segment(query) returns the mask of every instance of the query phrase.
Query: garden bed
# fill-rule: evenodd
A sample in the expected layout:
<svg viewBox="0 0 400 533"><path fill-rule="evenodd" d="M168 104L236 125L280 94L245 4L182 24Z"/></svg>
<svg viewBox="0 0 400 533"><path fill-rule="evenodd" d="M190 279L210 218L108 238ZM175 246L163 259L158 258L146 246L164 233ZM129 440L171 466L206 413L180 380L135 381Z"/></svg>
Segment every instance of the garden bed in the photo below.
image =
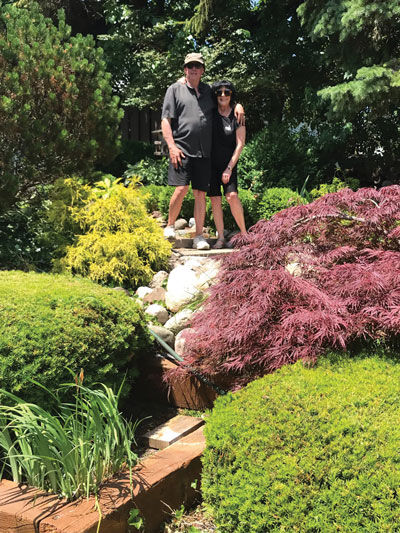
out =
<svg viewBox="0 0 400 533"><path fill-rule="evenodd" d="M39 490L5 480L0 482L0 517L1 531L12 533L19 531L26 533L93 533L98 531L102 533L121 533L129 531L128 520L130 510L137 506L141 516L144 520L146 533L156 533L162 523L166 521L172 510L179 508L182 504L190 505L195 501L196 491L192 483L199 478L201 470L201 458L205 445L203 429L200 428L168 447L145 459L134 468L132 491L131 496L129 473L125 472L104 484L100 492L98 507L94 496L69 503L59 499L53 495L48 495ZM98 529L100 514L102 518Z"/></svg>

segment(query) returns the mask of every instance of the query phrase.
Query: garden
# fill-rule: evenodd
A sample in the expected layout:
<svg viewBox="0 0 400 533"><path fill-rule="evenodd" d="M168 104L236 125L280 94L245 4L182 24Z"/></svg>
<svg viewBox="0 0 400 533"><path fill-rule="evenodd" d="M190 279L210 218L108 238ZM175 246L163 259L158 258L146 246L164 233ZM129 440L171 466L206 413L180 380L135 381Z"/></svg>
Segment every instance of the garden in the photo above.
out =
<svg viewBox="0 0 400 533"><path fill-rule="evenodd" d="M213 0L163 1L85 0L0 0L0 533L26 527L26 531L184 533L350 532L393 532L399 529L400 299L400 249L399 6L395 0L323 1L231 2L228 7ZM156 154L151 140L132 140L122 126L130 109L159 111L166 88L182 74L182 57L194 51L203 53L207 66L203 80L232 79L246 112L247 141L238 163L238 182L248 233L240 239L227 200L222 201L224 221L234 247L226 255L186 257L162 236L174 188L167 185L168 158ZM145 432L177 414L205 425L160 451L161 462L143 445ZM186 481L175 500L173 479L162 486L177 452ZM33 502L28 514L5 518L22 493ZM180 215L187 226L195 208L191 190L184 199ZM211 238L216 232L209 198L204 226ZM192 464L186 454L190 448L199 450ZM192 403L186 397L188 386L199 401ZM146 483L153 500L145 504Z"/></svg>

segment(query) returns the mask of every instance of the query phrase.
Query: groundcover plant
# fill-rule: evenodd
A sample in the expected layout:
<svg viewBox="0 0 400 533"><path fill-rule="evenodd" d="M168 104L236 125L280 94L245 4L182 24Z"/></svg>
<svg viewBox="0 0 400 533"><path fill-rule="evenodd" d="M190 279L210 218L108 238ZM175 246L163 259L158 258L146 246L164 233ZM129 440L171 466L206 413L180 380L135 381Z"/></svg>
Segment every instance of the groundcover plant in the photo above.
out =
<svg viewBox="0 0 400 533"><path fill-rule="evenodd" d="M278 213L269 221L259 221L250 231L246 240L241 237L243 245L223 262L219 278L203 308L191 322L195 332L188 341L184 362L216 380L223 376L224 382L235 388L284 365L299 360L313 362L329 348L343 350L355 343L374 341L396 342L400 327L400 185L377 189L361 189L355 192L348 189L327 195L310 204L296 206ZM185 372L181 367L173 375Z"/></svg>

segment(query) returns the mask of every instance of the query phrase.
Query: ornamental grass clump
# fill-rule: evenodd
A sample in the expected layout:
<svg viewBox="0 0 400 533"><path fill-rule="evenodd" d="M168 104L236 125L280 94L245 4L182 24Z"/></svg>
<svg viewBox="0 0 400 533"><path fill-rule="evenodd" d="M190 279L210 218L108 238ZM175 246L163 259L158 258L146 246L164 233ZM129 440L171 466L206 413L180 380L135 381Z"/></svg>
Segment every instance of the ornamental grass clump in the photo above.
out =
<svg viewBox="0 0 400 533"><path fill-rule="evenodd" d="M370 358L346 359L332 355L331 360L320 360L315 368L306 368L300 361L250 384L239 392L218 398L205 427L207 447L203 457L202 492L205 503L211 511L218 531L227 533L305 532L312 533L357 532L380 533L384 531L397 531L400 520L399 490L400 482L399 454L400 428L398 421L400 414L400 363L375 356Z"/></svg>
<svg viewBox="0 0 400 533"><path fill-rule="evenodd" d="M398 343L400 326L400 186L391 186L379 190L361 189L355 192L347 189L325 196L307 205L299 205L277 213L268 221L259 221L249 232L247 237L239 237L243 246L224 260L217 283L211 288L210 295L200 312L191 321L196 332L187 343L185 363L215 380L222 378L226 386L239 387L256 378L300 359L313 362L328 349L346 349L354 344L384 339L387 343ZM174 371L175 375L186 371L182 368Z"/></svg>
<svg viewBox="0 0 400 533"><path fill-rule="evenodd" d="M57 494L70 500L79 497L97 493L102 482L113 476L125 467L131 468L136 464L137 456L133 451L135 424L125 421L118 409L118 402L121 389L116 395L111 388L101 385L96 388L87 388L80 383L64 384L62 389L73 389L75 402L68 403L56 401L57 415L52 414L36 404L28 403L4 390L0 391L11 401L11 406L0 405L0 448L4 453L0 460L2 464L2 476L5 472L14 482L23 483ZM57 398L48 391L54 403Z"/></svg>

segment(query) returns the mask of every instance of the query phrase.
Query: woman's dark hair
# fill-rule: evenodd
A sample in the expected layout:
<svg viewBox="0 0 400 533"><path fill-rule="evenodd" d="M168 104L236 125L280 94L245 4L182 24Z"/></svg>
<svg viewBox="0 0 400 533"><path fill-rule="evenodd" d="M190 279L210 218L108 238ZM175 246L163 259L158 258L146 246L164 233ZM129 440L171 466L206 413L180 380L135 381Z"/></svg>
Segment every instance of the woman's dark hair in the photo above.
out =
<svg viewBox="0 0 400 533"><path fill-rule="evenodd" d="M230 102L230 106L235 105L236 101L236 91L234 86L231 81L225 80L220 80L222 81L217 81L212 84L212 90L214 101L217 103L216 91L224 87L225 87L231 90L232 92Z"/></svg>

